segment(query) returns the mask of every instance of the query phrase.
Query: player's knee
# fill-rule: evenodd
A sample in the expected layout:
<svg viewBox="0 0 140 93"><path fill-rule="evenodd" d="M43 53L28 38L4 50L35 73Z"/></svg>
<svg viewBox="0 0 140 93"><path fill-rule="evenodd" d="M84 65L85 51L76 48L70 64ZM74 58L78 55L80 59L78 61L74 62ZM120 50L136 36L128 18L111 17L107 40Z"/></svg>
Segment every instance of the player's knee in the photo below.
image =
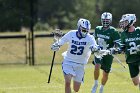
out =
<svg viewBox="0 0 140 93"><path fill-rule="evenodd" d="M80 90L78 88L74 88L74 91L77 92Z"/></svg>
<svg viewBox="0 0 140 93"><path fill-rule="evenodd" d="M81 82L74 81L74 85L73 88L75 92L78 92L80 88L81 84Z"/></svg>
<svg viewBox="0 0 140 93"><path fill-rule="evenodd" d="M109 79L108 78L109 73L106 73L104 70L103 74L103 78Z"/></svg>
<svg viewBox="0 0 140 93"><path fill-rule="evenodd" d="M101 69L100 68L100 64L96 64L95 66L95 70Z"/></svg>
<svg viewBox="0 0 140 93"><path fill-rule="evenodd" d="M137 86L139 85L139 80L137 79L132 79L134 85Z"/></svg>
<svg viewBox="0 0 140 93"><path fill-rule="evenodd" d="M133 84L136 86L140 85L139 84L139 76L137 75L136 77L132 78Z"/></svg>
<svg viewBox="0 0 140 93"><path fill-rule="evenodd" d="M140 85L139 84L139 82L132 81L134 82L132 83L136 86Z"/></svg>
<svg viewBox="0 0 140 93"><path fill-rule="evenodd" d="M66 87L70 87L70 82L66 82L65 85Z"/></svg>

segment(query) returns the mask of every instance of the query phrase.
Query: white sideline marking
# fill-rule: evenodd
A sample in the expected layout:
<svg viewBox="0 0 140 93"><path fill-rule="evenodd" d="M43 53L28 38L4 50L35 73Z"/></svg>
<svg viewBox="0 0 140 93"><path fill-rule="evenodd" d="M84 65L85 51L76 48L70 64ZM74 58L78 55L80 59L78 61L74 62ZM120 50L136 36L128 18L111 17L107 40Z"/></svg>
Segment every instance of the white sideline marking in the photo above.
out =
<svg viewBox="0 0 140 93"><path fill-rule="evenodd" d="M10 87L0 88L2 90L6 90L19 89L25 89L38 88L47 88L47 84L46 86L27 86L15 87ZM53 87L57 87L58 89L58 86L50 86ZM59 89L61 88L60 86Z"/></svg>
<svg viewBox="0 0 140 93"><path fill-rule="evenodd" d="M7 90L7 89L11 90L9 89L26 89L35 88L44 87L48 87L46 86L24 86L22 87L12 87L0 88L1 89Z"/></svg>

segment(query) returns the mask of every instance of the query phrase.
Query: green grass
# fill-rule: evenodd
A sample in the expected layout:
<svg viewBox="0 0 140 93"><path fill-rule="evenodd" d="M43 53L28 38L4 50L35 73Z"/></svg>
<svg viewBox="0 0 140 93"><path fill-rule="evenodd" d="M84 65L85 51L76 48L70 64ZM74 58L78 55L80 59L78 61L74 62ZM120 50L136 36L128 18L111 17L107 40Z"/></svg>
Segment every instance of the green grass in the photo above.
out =
<svg viewBox="0 0 140 93"><path fill-rule="evenodd" d="M53 42L52 38L39 38L35 39L35 60L36 64L46 63L44 64L46 65L41 65L29 66L28 64L26 65L0 65L0 93L64 93L64 79L61 68L61 63L63 59L61 55L61 53L65 51L66 49L66 45L62 46L60 50L56 54L55 63L60 63L56 65L54 65L52 74L51 81L49 84L47 82L49 74L51 61L52 59L53 52L50 50L50 46ZM112 71L109 76L109 79L105 87L104 92L105 93L139 93L139 91L137 87L133 86L133 84L130 78L129 74L128 67L125 70L120 64L119 65L115 59L114 60L112 67ZM90 59L88 64L86 65L85 72L84 85L83 83L79 92L80 93L90 93L90 91L94 82L93 77L93 73L94 67L91 63L93 59L93 54L92 57ZM118 58L127 66L125 63L124 55L118 55ZM100 74L99 85L100 83L101 78L102 74L102 70ZM5 59L7 59L7 56L4 56ZM16 51L17 54L20 52Z"/></svg>
<svg viewBox="0 0 140 93"><path fill-rule="evenodd" d="M64 93L64 80L61 69L61 65L54 65L54 66L50 84L47 83L49 73L50 65L41 66L37 66L19 65L7 65L3 66L0 66L0 93ZM110 74L109 79L106 86L105 85L105 89L104 93L139 93L138 88L134 87L132 83L128 73L128 69L125 70L125 69L121 67L118 63L113 63L113 69L111 73ZM85 71L85 78L84 85L83 83L79 92L80 93L90 93L91 88L93 84L93 72L94 66L90 63L86 66ZM101 78L102 74L100 77Z"/></svg>

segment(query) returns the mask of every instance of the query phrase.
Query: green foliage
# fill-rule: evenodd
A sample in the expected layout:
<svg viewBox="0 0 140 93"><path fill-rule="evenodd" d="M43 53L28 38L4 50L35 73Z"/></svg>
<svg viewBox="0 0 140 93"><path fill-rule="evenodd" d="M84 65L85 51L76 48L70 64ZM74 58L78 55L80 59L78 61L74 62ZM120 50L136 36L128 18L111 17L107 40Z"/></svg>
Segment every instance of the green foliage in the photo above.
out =
<svg viewBox="0 0 140 93"><path fill-rule="evenodd" d="M0 7L1 5L0 11L1 15L0 13L0 24L1 28L0 26L0 31L6 30L10 30L7 28L11 28L11 30L15 30L19 30L19 26L17 25L21 25L19 23L19 18L18 14L19 10L18 9L18 5L17 0L14 0L17 2L13 2L12 0L0 0ZM15 26L15 29L14 28Z"/></svg>
<svg viewBox="0 0 140 93"><path fill-rule="evenodd" d="M130 1L126 0L119 0L115 1L111 0L100 0L103 1L102 4L103 5L102 8L102 13L104 11L108 11L112 13L113 15L113 24L116 28L118 25L118 23L122 15L128 13L132 13L136 14L138 20L139 18L140 20L140 12L138 12L139 10L139 8L138 8L140 4L140 0L128 0ZM136 24L140 24L140 21L137 21Z"/></svg>
<svg viewBox="0 0 140 93"><path fill-rule="evenodd" d="M34 29L35 31L40 30L38 31L47 30L45 31L49 30L50 27L49 27L48 23L44 23L44 24L40 22L39 22L35 24Z"/></svg>
<svg viewBox="0 0 140 93"><path fill-rule="evenodd" d="M76 1L74 0L39 0L38 3L38 10L39 20L42 22L47 22L51 27L56 28L58 27L62 29L63 28L70 28L71 26L69 22L71 21L71 23L74 16L75 18L74 10L75 12L74 6L76 6Z"/></svg>
<svg viewBox="0 0 140 93"><path fill-rule="evenodd" d="M100 21L100 17L103 12L107 11L112 13L113 15L113 21L112 25L116 27L118 27L118 23L122 15L122 14L129 13L135 13L137 17L137 19L140 19L140 14L139 10L140 0L115 0L117 1L111 0L0 0L0 11L1 13L0 18L0 22L1 28L0 26L0 31L4 31L9 30L14 31L14 30L18 31L23 27L30 27L31 15L31 5L30 1L32 1L34 8L33 12L34 18L35 27L35 31L37 28L38 30L44 28L42 29L47 29L51 28L56 29L54 28L67 29L76 29L77 27L77 25L76 25L79 18L86 18L90 20L92 25L92 28L95 28L96 26L101 24ZM140 22L139 20L136 24L136 25L140 24ZM48 27L43 27L46 25Z"/></svg>
<svg viewBox="0 0 140 93"><path fill-rule="evenodd" d="M20 30L22 26L27 27L31 26L30 25L30 0L0 0L0 14L1 12L0 17L0 31L10 30L11 31L18 31ZM34 0L35 3L36 0ZM34 15L36 15L35 12Z"/></svg>

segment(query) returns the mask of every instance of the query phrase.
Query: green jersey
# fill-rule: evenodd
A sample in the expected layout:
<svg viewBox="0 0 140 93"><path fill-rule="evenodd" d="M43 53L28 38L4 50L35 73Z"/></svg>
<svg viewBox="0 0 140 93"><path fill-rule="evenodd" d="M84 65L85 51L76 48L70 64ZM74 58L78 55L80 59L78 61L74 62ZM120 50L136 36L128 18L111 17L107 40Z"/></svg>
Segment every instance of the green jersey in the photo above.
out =
<svg viewBox="0 0 140 93"><path fill-rule="evenodd" d="M140 52L137 52L136 47L136 46L140 44L140 28L137 27L137 29L136 27L134 32L123 31L121 34L121 41L123 48L125 52L126 62L128 63L132 63L137 61L140 60Z"/></svg>
<svg viewBox="0 0 140 93"><path fill-rule="evenodd" d="M114 47L114 45L120 43L121 39L120 41L120 35L119 34L114 27L110 26L109 29L105 30L104 31L103 26L97 26L95 30L95 34L93 35L95 35L95 39L97 40L98 45L104 49L108 49Z"/></svg>

